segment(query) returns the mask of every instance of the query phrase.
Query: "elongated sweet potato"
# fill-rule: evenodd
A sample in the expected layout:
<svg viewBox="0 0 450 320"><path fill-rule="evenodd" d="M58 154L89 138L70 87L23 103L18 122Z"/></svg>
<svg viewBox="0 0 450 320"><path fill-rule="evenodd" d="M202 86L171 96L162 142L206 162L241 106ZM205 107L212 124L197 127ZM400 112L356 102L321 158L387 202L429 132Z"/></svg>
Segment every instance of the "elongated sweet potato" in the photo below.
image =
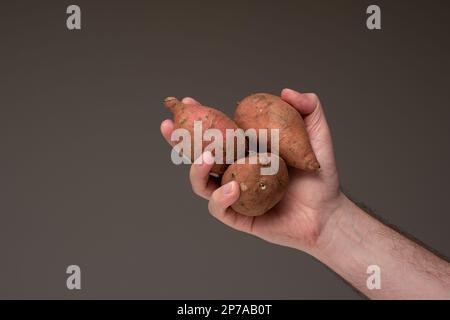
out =
<svg viewBox="0 0 450 320"><path fill-rule="evenodd" d="M202 131L209 129L217 129L221 131L223 138L223 163L215 163L211 171L212 174L217 176L223 174L227 166L225 162L226 158L226 129L238 129L236 123L222 112L216 109L207 106L191 105L184 104L174 97L169 97L164 100L165 106L173 113L174 129L183 128L189 131L191 138L191 154L187 155L191 161L194 161L194 121L201 121L202 127ZM212 141L202 141L202 152ZM235 141L235 148L237 148L237 141Z"/></svg>
<svg viewBox="0 0 450 320"><path fill-rule="evenodd" d="M306 133L304 122L299 112L286 102L279 97L265 93L253 94L243 99L238 105L235 112L235 121L239 127L246 130L251 128L256 129L279 129L279 154L286 162L290 166L307 171L314 171L321 168L312 149L307 132ZM270 151L270 133L268 136L269 149Z"/></svg>
<svg viewBox="0 0 450 320"><path fill-rule="evenodd" d="M288 185L289 180L288 171L284 160L275 155L267 153L252 155L245 159L245 163L241 164L237 162L229 166L222 177L222 185L234 180L238 182L240 189L240 197L231 207L237 212L249 216L258 216L265 213L276 205L282 198ZM278 171L273 175L261 175L261 168L266 167L271 165L267 161L273 161L275 156L278 163ZM250 163L253 159L254 164Z"/></svg>

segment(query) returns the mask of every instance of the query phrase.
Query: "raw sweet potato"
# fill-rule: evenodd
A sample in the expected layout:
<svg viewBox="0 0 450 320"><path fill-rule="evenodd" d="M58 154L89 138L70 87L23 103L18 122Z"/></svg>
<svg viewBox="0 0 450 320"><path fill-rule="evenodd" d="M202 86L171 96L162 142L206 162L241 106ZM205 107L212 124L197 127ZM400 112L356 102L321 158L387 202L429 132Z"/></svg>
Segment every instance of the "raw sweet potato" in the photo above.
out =
<svg viewBox="0 0 450 320"><path fill-rule="evenodd" d="M236 162L228 167L223 176L221 183L223 185L233 180L238 182L240 189L240 197L231 207L237 212L249 216L258 216L265 213L276 205L282 198L288 185L289 180L288 171L284 160L273 154L265 153L250 156L245 159L245 163L241 164ZM273 157L277 157L279 164L277 173L274 175L261 175L261 167L266 166L271 166L261 159L268 160L273 159ZM256 164L249 162L252 158ZM256 163L256 159L260 160Z"/></svg>
<svg viewBox="0 0 450 320"><path fill-rule="evenodd" d="M259 93L248 96L239 103L235 112L235 121L239 127L245 130L252 128L255 129L279 129L279 154L286 162L290 166L307 171L314 171L321 168L312 149L307 132L306 133L304 122L299 112L286 102L279 97L265 93ZM270 150L270 132L268 135L268 150Z"/></svg>
<svg viewBox="0 0 450 320"><path fill-rule="evenodd" d="M173 97L167 97L164 101L165 106L173 113L174 129L183 128L189 130L191 137L191 154L187 156L194 162L194 121L202 121L202 130L204 131L208 129L218 129L222 132L223 140L223 163L221 164L215 163L211 171L212 175L217 176L223 174L227 166L225 163L226 157L226 129L236 129L238 128L235 122L219 110L210 107L197 105L188 105L181 102L177 99ZM210 141L202 141L202 152L212 142Z"/></svg>

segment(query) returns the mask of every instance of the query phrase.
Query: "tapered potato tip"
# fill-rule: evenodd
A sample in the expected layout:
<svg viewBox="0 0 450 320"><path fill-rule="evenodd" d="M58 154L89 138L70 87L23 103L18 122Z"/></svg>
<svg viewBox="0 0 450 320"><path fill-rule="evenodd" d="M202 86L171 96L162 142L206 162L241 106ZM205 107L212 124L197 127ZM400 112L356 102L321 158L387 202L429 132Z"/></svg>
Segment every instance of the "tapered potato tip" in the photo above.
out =
<svg viewBox="0 0 450 320"><path fill-rule="evenodd" d="M175 97L166 97L164 100L164 105L172 112L174 112L174 110L178 104L179 105L181 102Z"/></svg>
<svg viewBox="0 0 450 320"><path fill-rule="evenodd" d="M312 171L310 172L318 171L320 169L320 165L315 156L309 157L310 159L306 160L307 162L306 167L306 171Z"/></svg>
<svg viewBox="0 0 450 320"><path fill-rule="evenodd" d="M320 164L316 161L313 162L308 164L308 169L311 171L318 171L320 168Z"/></svg>

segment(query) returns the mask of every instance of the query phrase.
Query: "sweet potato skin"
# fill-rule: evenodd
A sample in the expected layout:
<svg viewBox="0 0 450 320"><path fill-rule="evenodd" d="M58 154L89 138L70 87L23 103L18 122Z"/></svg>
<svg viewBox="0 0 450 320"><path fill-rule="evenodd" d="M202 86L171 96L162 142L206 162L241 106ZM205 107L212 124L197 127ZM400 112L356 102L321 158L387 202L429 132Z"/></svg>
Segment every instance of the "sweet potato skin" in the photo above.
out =
<svg viewBox="0 0 450 320"><path fill-rule="evenodd" d="M165 106L171 111L173 115L174 129L183 128L189 131L191 135L191 141L192 151L190 155L186 155L194 162L194 121L202 121L202 127L203 131L214 128L221 130L223 137L223 162L225 162L226 156L226 129L239 129L235 122L222 112L214 108L205 106L189 105L185 104L173 97L169 97L164 100ZM211 169L211 173L216 176L222 175L227 167L227 163L219 164L215 163ZM209 141L203 141L202 153L211 142Z"/></svg>
<svg viewBox="0 0 450 320"><path fill-rule="evenodd" d="M289 177L287 167L284 160L275 155L269 154L252 155L246 158L245 164L235 163L229 166L222 177L222 185L234 180L239 183L240 193L240 198L231 206L233 210L241 214L249 216L258 216L262 215L275 206L283 197L289 182ZM265 165L260 163L254 164L249 163L250 159L254 159L261 156L270 157L278 157L279 163L279 169L276 175L261 175L260 168Z"/></svg>
<svg viewBox="0 0 450 320"><path fill-rule="evenodd" d="M304 122L299 112L286 102L279 97L265 93L257 93L244 98L238 105L235 112L235 121L239 127L245 130L252 128L255 129L279 129L279 154L286 162L289 166L308 171L315 171L319 169L320 165L312 149L305 127ZM270 151L270 135L269 133L268 142Z"/></svg>

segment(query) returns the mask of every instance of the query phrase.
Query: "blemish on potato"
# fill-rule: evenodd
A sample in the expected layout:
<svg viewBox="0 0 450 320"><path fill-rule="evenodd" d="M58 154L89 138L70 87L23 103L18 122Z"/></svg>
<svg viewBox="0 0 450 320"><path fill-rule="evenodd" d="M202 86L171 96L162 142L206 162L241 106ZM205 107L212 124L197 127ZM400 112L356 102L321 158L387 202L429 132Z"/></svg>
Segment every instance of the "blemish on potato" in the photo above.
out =
<svg viewBox="0 0 450 320"><path fill-rule="evenodd" d="M249 188L248 187L245 183L241 182L240 185L240 186L241 191L245 191Z"/></svg>
<svg viewBox="0 0 450 320"><path fill-rule="evenodd" d="M260 182L259 184L259 188L264 191L264 189L265 191L267 187L265 183L264 182Z"/></svg>

